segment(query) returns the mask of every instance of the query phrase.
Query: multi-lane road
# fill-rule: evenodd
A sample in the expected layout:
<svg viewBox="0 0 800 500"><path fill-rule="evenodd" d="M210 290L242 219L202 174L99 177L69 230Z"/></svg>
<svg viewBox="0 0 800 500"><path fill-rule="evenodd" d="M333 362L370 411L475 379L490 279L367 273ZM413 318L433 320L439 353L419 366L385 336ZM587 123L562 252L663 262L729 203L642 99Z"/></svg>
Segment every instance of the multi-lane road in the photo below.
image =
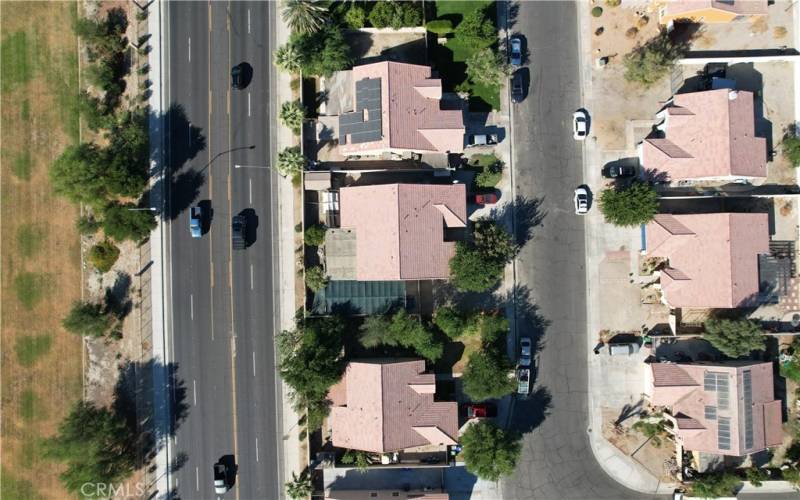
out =
<svg viewBox="0 0 800 500"><path fill-rule="evenodd" d="M171 350L177 378L184 383L183 416L178 412L173 448L182 465L173 475L172 483L180 498L215 498L211 465L225 455L237 466L234 487L225 495L236 499L279 498L282 488L275 358L273 338L276 326L273 278L273 217L275 213L274 172L267 167L271 162L275 115L272 87L271 52L275 11L275 2L170 2L166 9L168 86L168 159L172 181L169 192L171 222L168 237L170 252ZM247 216L249 248L243 250L231 250L231 217L241 212ZM192 239L188 227L188 207L200 203L207 211L207 227L202 239ZM252 78L243 90L231 88L231 67L245 62L252 67Z"/></svg>

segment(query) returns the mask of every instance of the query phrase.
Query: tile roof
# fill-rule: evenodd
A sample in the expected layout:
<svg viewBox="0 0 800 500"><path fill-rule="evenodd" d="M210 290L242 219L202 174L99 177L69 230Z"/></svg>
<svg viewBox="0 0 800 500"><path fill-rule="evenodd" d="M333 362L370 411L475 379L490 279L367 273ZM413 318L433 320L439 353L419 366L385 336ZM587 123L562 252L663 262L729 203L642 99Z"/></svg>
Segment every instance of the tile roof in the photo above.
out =
<svg viewBox="0 0 800 500"><path fill-rule="evenodd" d="M371 112L380 111L380 117L370 115L363 126L371 131L373 125L379 126L381 132L377 139L359 142L345 139L338 147L343 154L354 154L398 150L413 151L423 153L459 153L463 151L465 130L462 110L446 110L441 107L442 88L440 79L432 77L431 67L426 66L386 61L353 67L352 73L354 95L359 89L359 82L380 82L379 95L381 102L361 105L357 102L355 112L340 115L340 125L345 120L349 127L361 130L353 120L359 120L363 109L369 108ZM370 97L377 95L376 91L365 89L375 84L363 85L362 93L369 93ZM372 139L371 132L365 132L364 137Z"/></svg>
<svg viewBox="0 0 800 500"><path fill-rule="evenodd" d="M782 434L780 401L774 398L773 385L773 366L771 362L743 361L731 361L715 363L654 363L650 365L652 374L650 392L653 405L669 407L678 424L677 433L687 450L736 456L753 453L780 443ZM667 383L668 374L676 375L676 379ZM720 421L728 424L720 430Z"/></svg>
<svg viewBox="0 0 800 500"><path fill-rule="evenodd" d="M330 422L333 444L338 447L381 453L430 444L455 444L458 432L457 402L434 402L435 380L434 374L425 374L425 360L362 360L348 364L345 375L339 385L344 385L344 391L335 385L331 392L331 398L334 405L331 411Z"/></svg>
<svg viewBox="0 0 800 500"><path fill-rule="evenodd" d="M467 219L465 184L430 185L426 184L387 184L365 186L345 187L340 190L341 227L356 231L356 279L362 281L428 279L446 279L449 275L449 261L455 252L455 243L444 239L444 229L465 227Z"/></svg>
<svg viewBox="0 0 800 500"><path fill-rule="evenodd" d="M703 307L734 308L748 303L754 299L759 290L758 255L769 253L769 236L768 213L718 213L682 215L659 214L646 227L646 252L648 256L668 258L668 268L661 273L661 287L669 304L673 307Z"/></svg>
<svg viewBox="0 0 800 500"><path fill-rule="evenodd" d="M739 0L731 1L709 0L667 0L665 3L665 15L670 16L677 16L681 14L688 14L695 11L706 9L714 9L734 13L741 15L767 14L768 0Z"/></svg>
<svg viewBox="0 0 800 500"><path fill-rule="evenodd" d="M731 177L766 177L766 138L755 137L755 118L752 92L723 89L713 90L675 95L672 103L665 110L665 138L647 138L642 145L642 165L657 175L662 172L671 180Z"/></svg>

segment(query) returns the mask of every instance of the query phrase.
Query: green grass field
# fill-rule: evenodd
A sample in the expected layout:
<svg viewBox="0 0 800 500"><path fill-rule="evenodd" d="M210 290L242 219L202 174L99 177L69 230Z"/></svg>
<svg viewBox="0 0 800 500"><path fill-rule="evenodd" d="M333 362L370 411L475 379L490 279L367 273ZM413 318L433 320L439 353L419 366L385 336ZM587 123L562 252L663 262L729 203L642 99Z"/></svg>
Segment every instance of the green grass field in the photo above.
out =
<svg viewBox="0 0 800 500"><path fill-rule="evenodd" d="M432 54L437 68L443 77L445 89L452 92L456 87L465 82L469 85L471 95L469 104L471 111L487 111L500 108L499 88L473 84L468 82L466 72L466 62L467 58L482 47L468 41L463 40L456 36L451 36L444 46L436 46ZM455 28L467 13L480 8L488 8L494 20L494 0L466 1L441 0L436 2L437 19L449 19Z"/></svg>

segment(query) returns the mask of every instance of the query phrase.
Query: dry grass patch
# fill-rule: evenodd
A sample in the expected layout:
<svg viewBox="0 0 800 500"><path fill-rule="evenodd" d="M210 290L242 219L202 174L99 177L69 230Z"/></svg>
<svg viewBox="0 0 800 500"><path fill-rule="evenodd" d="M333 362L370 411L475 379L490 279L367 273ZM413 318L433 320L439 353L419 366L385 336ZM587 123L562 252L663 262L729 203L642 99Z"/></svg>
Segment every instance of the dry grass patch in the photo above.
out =
<svg viewBox="0 0 800 500"><path fill-rule="evenodd" d="M0 21L0 57L2 112L0 132L2 173L0 253L4 272L0 281L2 346L2 426L0 430L3 446L0 496L4 499L68 498L58 479L62 467L42 458L39 446L41 438L52 434L63 416L82 391L81 339L63 331L60 323L71 302L80 296L81 281L79 239L74 227L77 208L52 194L47 173L50 165L67 144L78 139L78 117L75 107L78 91L76 39L69 28L77 10L75 2L19 2L4 9Z"/></svg>

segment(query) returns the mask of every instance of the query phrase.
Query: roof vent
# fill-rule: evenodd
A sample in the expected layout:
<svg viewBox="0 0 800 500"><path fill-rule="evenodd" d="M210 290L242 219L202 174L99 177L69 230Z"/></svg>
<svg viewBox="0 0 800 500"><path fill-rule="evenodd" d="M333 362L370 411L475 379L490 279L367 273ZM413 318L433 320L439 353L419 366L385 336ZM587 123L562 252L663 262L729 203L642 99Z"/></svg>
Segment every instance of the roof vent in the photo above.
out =
<svg viewBox="0 0 800 500"><path fill-rule="evenodd" d="M730 101L735 100L738 96L738 91L736 90L730 90L728 94L728 97Z"/></svg>

